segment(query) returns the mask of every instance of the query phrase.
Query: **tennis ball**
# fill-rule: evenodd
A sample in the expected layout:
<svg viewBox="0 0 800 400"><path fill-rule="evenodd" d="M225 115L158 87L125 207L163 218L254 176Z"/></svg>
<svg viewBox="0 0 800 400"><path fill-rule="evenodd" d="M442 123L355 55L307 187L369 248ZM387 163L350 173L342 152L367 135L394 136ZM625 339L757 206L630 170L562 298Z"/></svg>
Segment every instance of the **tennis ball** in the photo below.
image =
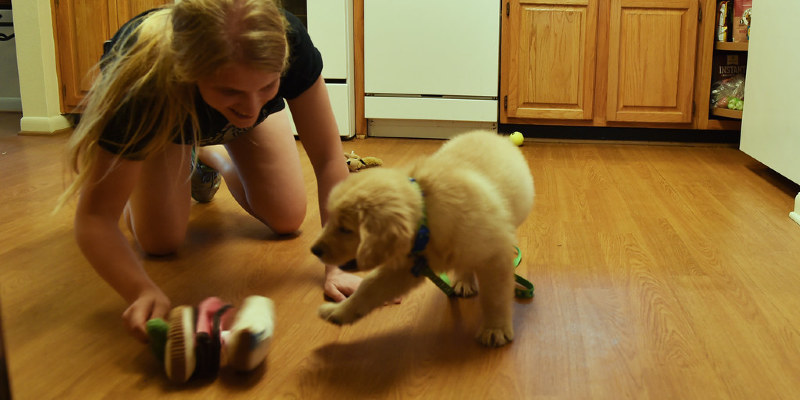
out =
<svg viewBox="0 0 800 400"><path fill-rule="evenodd" d="M518 131L514 131L509 137L512 143L516 145L516 146L520 146L523 144L524 138L523 134Z"/></svg>

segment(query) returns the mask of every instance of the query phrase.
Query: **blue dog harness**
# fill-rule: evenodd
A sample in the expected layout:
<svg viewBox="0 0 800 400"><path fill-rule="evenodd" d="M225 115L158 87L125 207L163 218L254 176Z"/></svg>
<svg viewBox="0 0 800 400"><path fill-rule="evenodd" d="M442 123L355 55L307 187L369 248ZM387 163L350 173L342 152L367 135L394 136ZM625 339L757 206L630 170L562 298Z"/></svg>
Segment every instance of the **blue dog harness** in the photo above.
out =
<svg viewBox="0 0 800 400"><path fill-rule="evenodd" d="M422 208L422 216L414 241L410 256L414 259L411 271L414 276L418 277L421 275L427 277L449 297L454 297L455 293L446 274L436 275L429 266L427 258L422 253L427 246L430 236L430 231L427 225L427 212L424 200L425 193L414 178L409 178L410 183L416 187L423 197Z"/></svg>

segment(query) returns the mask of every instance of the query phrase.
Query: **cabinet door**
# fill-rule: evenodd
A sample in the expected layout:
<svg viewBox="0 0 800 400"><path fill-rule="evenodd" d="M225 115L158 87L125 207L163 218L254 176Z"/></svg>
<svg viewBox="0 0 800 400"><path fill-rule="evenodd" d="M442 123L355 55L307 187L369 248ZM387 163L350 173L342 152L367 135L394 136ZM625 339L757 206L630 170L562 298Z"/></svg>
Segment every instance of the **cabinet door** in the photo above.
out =
<svg viewBox="0 0 800 400"><path fill-rule="evenodd" d="M119 0L115 1L99 0L60 0L55 3L55 16L59 70L62 93L62 112L74 112L89 89L97 73L95 67L102 54L102 44L111 37L122 24L141 12L171 2L171 0Z"/></svg>
<svg viewBox="0 0 800 400"><path fill-rule="evenodd" d="M62 0L55 3L57 46L62 99L62 112L72 112L74 107L78 106L81 100L91 86L96 73L93 69L102 54L102 43L109 38L113 28L110 24L110 15L113 11L113 3L103 0Z"/></svg>
<svg viewBox="0 0 800 400"><path fill-rule="evenodd" d="M698 0L612 0L610 14L607 115L608 121L673 122L690 122L692 117L692 102L698 16Z"/></svg>
<svg viewBox="0 0 800 400"><path fill-rule="evenodd" d="M595 0L511 0L506 6L504 22L507 26L504 51L508 53L504 73L508 78L507 91L504 95L505 108L508 116L517 118L588 119L592 118L593 91L595 71L597 5Z"/></svg>
<svg viewBox="0 0 800 400"><path fill-rule="evenodd" d="M116 20L112 25L115 31L125 23L137 15L147 10L159 7L167 3L172 3L172 0L117 0L116 5Z"/></svg>

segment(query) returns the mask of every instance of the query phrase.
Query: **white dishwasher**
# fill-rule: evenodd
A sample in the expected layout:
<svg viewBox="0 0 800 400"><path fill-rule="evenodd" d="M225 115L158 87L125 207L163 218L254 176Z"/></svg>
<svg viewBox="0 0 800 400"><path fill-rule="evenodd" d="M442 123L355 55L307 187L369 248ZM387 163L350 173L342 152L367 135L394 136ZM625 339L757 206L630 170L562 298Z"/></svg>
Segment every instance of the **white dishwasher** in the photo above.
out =
<svg viewBox="0 0 800 400"><path fill-rule="evenodd" d="M500 2L493 0L365 0L364 5L364 54L365 116L369 122L369 136L420 137L446 138L463 131L479 128L496 130L498 115L498 85L500 18Z"/></svg>

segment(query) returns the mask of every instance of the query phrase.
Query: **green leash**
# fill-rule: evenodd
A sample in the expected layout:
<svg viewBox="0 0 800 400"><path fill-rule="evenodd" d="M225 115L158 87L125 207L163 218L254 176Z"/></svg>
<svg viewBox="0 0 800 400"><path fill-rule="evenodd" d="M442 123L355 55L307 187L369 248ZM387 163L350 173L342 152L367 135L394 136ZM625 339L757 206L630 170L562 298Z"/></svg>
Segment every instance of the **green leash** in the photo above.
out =
<svg viewBox="0 0 800 400"><path fill-rule="evenodd" d="M441 290L449 297L455 297L455 292L446 273L436 275L427 263L427 261L422 255L417 255L411 272L418 276L424 276L429 279ZM528 280L516 273L515 274L515 281L517 285L514 290L515 297L522 299L530 299L534 297L534 285ZM520 249L514 245L517 255L513 262L515 270L519 266L522 257Z"/></svg>
<svg viewBox="0 0 800 400"><path fill-rule="evenodd" d="M515 288L515 297L520 298L534 298L534 285L528 280L518 274L515 273L515 281L519 286ZM517 246L514 246L517 253L517 255L514 261L514 266L515 270L519 265L521 261L522 256L521 251Z"/></svg>
<svg viewBox="0 0 800 400"><path fill-rule="evenodd" d="M427 225L427 212L423 200L422 216L417 233L414 239L411 255L414 259L414 264L410 271L416 276L424 276L428 278L449 297L455 297L455 292L446 273L436 274L429 266L426 258L422 253L426 246L429 240L430 232ZM515 289L515 297L520 298L534 298L534 285L526 279L515 273L515 281L518 286ZM522 257L520 248L514 245L517 255L513 262L515 271L519 265ZM424 192L414 178L409 178L409 182L414 185L424 198Z"/></svg>

